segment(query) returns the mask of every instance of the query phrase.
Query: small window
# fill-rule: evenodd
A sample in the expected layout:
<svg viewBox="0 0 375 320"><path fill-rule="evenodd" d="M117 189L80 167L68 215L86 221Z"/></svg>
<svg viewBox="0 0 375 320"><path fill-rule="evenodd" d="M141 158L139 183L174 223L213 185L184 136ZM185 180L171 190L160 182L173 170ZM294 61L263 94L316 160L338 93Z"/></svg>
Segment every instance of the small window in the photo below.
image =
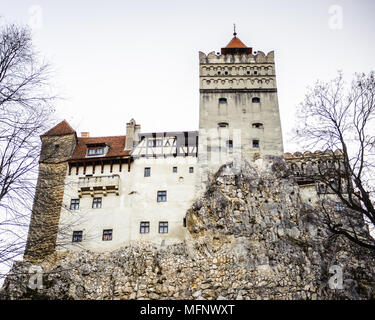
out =
<svg viewBox="0 0 375 320"><path fill-rule="evenodd" d="M253 148L259 148L259 140L253 140L253 144L252 142Z"/></svg>
<svg viewBox="0 0 375 320"><path fill-rule="evenodd" d="M104 153L104 148L92 148L88 149L88 155L90 156L99 155L103 155Z"/></svg>
<svg viewBox="0 0 375 320"><path fill-rule="evenodd" d="M260 98L259 97L256 97L252 98L252 103L260 103Z"/></svg>
<svg viewBox="0 0 375 320"><path fill-rule="evenodd" d="M187 228L186 227L187 223L186 222L186 218L183 218L183 227Z"/></svg>
<svg viewBox="0 0 375 320"><path fill-rule="evenodd" d="M150 177L151 173L151 168L150 167L146 167L145 169L144 167L144 177Z"/></svg>
<svg viewBox="0 0 375 320"><path fill-rule="evenodd" d="M80 200L78 199L71 199L70 208L70 210L78 210L79 208L79 204Z"/></svg>
<svg viewBox="0 0 375 320"><path fill-rule="evenodd" d="M257 75L259 73L256 71L254 71L254 75Z"/></svg>
<svg viewBox="0 0 375 320"><path fill-rule="evenodd" d="M228 75L228 71L225 71L225 75Z"/></svg>
<svg viewBox="0 0 375 320"><path fill-rule="evenodd" d="M227 104L227 99L225 98L220 98L219 100L219 104Z"/></svg>
<svg viewBox="0 0 375 320"><path fill-rule="evenodd" d="M159 233L164 234L168 233L168 222L159 222Z"/></svg>
<svg viewBox="0 0 375 320"><path fill-rule="evenodd" d="M250 75L251 74L250 71L247 71L247 75Z"/></svg>
<svg viewBox="0 0 375 320"><path fill-rule="evenodd" d="M173 167L173 173L177 173L177 167Z"/></svg>
<svg viewBox="0 0 375 320"><path fill-rule="evenodd" d="M167 200L167 191L158 191L157 194L157 202L166 202Z"/></svg>
<svg viewBox="0 0 375 320"><path fill-rule="evenodd" d="M222 123L218 123L218 127L221 128L225 128L229 127L229 124L225 122L220 122Z"/></svg>
<svg viewBox="0 0 375 320"><path fill-rule="evenodd" d="M83 231L73 231L72 243L73 242L82 242Z"/></svg>
<svg viewBox="0 0 375 320"><path fill-rule="evenodd" d="M150 223L148 222L141 222L140 225L140 233L143 234L149 233L150 229Z"/></svg>
<svg viewBox="0 0 375 320"><path fill-rule="evenodd" d="M226 143L227 148L232 149L233 147L233 140L228 140Z"/></svg>
<svg viewBox="0 0 375 320"><path fill-rule="evenodd" d="M112 231L114 230L110 229L106 229L108 230L103 230L103 235L102 240L105 241L111 241L112 239Z"/></svg>
<svg viewBox="0 0 375 320"><path fill-rule="evenodd" d="M258 129L263 129L264 127L262 123L255 123L251 125L253 126L251 127Z"/></svg>
<svg viewBox="0 0 375 320"><path fill-rule="evenodd" d="M102 198L95 198L93 199L92 208L94 208L95 209L103 207L102 206Z"/></svg>
<svg viewBox="0 0 375 320"><path fill-rule="evenodd" d="M194 167L190 167L189 169L189 173L194 173Z"/></svg>

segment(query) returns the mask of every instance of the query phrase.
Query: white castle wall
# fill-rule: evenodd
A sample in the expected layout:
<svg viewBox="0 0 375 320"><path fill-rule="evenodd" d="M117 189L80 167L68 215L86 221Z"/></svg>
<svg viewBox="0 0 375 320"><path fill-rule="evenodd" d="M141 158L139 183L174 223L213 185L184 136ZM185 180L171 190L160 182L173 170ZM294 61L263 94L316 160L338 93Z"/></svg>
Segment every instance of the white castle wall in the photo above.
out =
<svg viewBox="0 0 375 320"><path fill-rule="evenodd" d="M80 209L75 211L68 210L71 199L78 199L78 179L85 176L81 167L78 175L74 173L67 175L59 228L58 241L58 250L63 250L83 247L95 251L103 251L112 250L134 241L149 241L160 245L164 239L165 245L182 242L184 238L185 229L183 225L183 220L187 210L193 203L195 194L196 165L197 157L182 157L178 158L156 159L141 158L134 161L129 172L124 164L120 173L118 166L114 166L112 174L109 170L109 166L105 166L103 174L94 174L98 176L116 174L120 175L120 184L119 195L110 192L107 196L97 195L102 198L102 209L92 209L92 197L84 194L80 200ZM150 221L150 234L140 234L140 221ZM83 241L79 243L72 243L72 231L83 231ZM102 241L102 234L104 229L113 229L113 241ZM159 221L167 221L169 229L167 234L158 234ZM157 203L157 191L167 191L167 202ZM144 177L144 167L151 167L151 177ZM173 173L172 167L177 167L179 172ZM189 173L189 167L194 167L194 173ZM86 174L90 174L90 168L86 168Z"/></svg>

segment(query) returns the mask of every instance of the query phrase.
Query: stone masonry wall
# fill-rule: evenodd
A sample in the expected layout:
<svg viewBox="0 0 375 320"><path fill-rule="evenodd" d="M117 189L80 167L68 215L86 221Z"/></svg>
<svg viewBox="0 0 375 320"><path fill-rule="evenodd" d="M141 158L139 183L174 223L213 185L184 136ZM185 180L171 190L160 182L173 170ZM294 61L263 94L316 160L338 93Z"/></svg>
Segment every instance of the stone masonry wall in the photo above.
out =
<svg viewBox="0 0 375 320"><path fill-rule="evenodd" d="M67 171L67 162L75 146L75 134L69 134L60 136L42 137L42 148L41 152L38 178L31 217L27 242L25 250L24 259L29 260L40 260L53 253L55 250L59 222L65 185L65 179Z"/></svg>
<svg viewBox="0 0 375 320"><path fill-rule="evenodd" d="M34 290L28 288L30 261L16 263L7 278L0 295L4 299L298 299L375 299L375 252L360 247L339 236L332 236L325 226L320 211L300 201L298 184L288 177L288 170L284 161L275 159L270 163L260 160L252 166L245 164L239 174L231 174L230 167L222 167L216 175L211 177L211 182L204 196L197 201L187 213L187 237L183 244L161 247L145 243L138 243L104 254L85 251L51 255L38 264L43 270L43 288ZM342 288L333 288L329 285L332 275L329 270L333 265L342 269Z"/></svg>

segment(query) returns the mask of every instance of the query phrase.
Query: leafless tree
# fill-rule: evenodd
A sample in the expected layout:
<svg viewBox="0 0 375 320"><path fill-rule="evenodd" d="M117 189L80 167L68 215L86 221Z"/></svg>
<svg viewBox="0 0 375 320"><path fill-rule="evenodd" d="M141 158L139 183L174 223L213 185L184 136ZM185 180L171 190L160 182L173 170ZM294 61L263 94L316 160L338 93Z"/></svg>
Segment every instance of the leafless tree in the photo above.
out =
<svg viewBox="0 0 375 320"><path fill-rule="evenodd" d="M23 253L32 204L33 195L37 176L37 170L40 147L40 136L51 124L50 119L53 112L52 102L55 98L50 89L49 80L51 73L51 69L49 65L41 60L33 48L31 32L28 28L12 24L0 26L0 264L10 262Z"/></svg>
<svg viewBox="0 0 375 320"><path fill-rule="evenodd" d="M318 173L315 177L326 188L327 192L335 195L342 205L342 209L332 211L332 206L323 203L323 209L329 229L335 234L343 235L352 241L362 246L375 250L375 246L371 238L363 236L363 225L357 221L366 221L370 228L375 228L374 187L374 181L375 121L375 73L371 72L367 74L356 74L350 85L345 82L341 71L336 78L328 82L317 82L314 87L309 89L304 101L299 106L297 115L296 137L305 149L320 149L331 155L329 161L323 161L319 164Z"/></svg>

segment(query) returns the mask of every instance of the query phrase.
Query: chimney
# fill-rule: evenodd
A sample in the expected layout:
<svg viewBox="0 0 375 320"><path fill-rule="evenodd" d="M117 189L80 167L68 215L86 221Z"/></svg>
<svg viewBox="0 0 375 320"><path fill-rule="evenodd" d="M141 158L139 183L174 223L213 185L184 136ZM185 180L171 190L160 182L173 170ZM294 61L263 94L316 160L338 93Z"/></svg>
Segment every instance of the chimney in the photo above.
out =
<svg viewBox="0 0 375 320"><path fill-rule="evenodd" d="M81 132L81 137L87 138L91 135L90 134L89 132Z"/></svg>
<svg viewBox="0 0 375 320"><path fill-rule="evenodd" d="M139 141L139 137L140 125L136 125L136 123L134 119L131 119L129 123L127 123L126 128L126 137L125 148L126 150L130 150L133 149L134 145Z"/></svg>

